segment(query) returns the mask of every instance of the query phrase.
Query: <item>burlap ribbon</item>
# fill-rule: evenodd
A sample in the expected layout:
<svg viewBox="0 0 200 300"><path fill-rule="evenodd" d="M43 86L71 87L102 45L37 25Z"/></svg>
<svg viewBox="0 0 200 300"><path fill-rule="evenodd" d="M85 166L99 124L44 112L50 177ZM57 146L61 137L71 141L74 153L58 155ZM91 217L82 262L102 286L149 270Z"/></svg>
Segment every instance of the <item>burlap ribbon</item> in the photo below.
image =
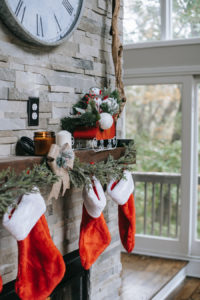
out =
<svg viewBox="0 0 200 300"><path fill-rule="evenodd" d="M68 171L68 168L72 169L73 167L74 160L74 156L70 159L66 159L66 164L65 168L58 165L57 160L58 157L62 155L62 153L72 149L71 148L68 143L66 144L65 144L61 147L55 144L52 144L47 157L48 164L53 172L55 174L60 177L58 182L54 183L54 184L48 198L48 200L52 198L58 199L59 194L61 190L61 187L63 187L62 192L62 197L65 193L66 189L70 189L70 179Z"/></svg>

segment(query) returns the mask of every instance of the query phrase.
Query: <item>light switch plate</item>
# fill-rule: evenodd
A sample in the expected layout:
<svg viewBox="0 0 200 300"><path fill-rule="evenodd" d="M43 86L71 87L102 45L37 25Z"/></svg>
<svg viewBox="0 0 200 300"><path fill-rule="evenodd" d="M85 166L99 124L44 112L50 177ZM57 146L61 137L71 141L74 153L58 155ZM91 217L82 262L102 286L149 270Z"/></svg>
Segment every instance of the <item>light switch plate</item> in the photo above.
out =
<svg viewBox="0 0 200 300"><path fill-rule="evenodd" d="M29 97L29 99L27 103L28 122L28 126L38 126L39 124L39 98L33 97Z"/></svg>

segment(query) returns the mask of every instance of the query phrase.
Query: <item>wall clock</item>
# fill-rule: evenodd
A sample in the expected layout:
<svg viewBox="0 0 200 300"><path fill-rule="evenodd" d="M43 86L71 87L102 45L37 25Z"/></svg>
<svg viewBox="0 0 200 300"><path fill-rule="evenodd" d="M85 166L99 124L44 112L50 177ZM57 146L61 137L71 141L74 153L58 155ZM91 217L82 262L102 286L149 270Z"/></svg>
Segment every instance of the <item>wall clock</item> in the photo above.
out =
<svg viewBox="0 0 200 300"><path fill-rule="evenodd" d="M72 32L78 25L84 5L84 0L0 0L0 15L4 23L19 37L26 41L39 45L53 46L59 44L70 36Z"/></svg>

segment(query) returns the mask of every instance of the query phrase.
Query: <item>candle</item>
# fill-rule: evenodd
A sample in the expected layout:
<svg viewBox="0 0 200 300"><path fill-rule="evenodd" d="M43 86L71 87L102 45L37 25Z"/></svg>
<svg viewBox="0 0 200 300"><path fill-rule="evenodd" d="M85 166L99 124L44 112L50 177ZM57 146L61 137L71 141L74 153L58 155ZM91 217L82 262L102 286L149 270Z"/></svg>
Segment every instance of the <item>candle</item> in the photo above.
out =
<svg viewBox="0 0 200 300"><path fill-rule="evenodd" d="M43 131L39 132L35 132L34 135L35 154L36 155L44 155L48 154L49 148L50 150L51 145L55 143L55 133L50 131Z"/></svg>
<svg viewBox="0 0 200 300"><path fill-rule="evenodd" d="M60 146L60 147L62 146L66 143L68 143L71 148L72 146L71 133L65 130L63 130L59 132L56 135L56 144Z"/></svg>

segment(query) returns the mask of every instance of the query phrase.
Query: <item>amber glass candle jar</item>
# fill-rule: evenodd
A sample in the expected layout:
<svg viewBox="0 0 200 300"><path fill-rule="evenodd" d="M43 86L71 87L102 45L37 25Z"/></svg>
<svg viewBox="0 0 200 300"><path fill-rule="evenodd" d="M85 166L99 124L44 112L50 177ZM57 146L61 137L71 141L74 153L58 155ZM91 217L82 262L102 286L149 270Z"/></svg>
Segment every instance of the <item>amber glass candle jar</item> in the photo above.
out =
<svg viewBox="0 0 200 300"><path fill-rule="evenodd" d="M35 155L44 155L48 154L50 147L53 144L55 144L55 132L49 131L42 131L38 132L35 132L34 135L35 153Z"/></svg>

